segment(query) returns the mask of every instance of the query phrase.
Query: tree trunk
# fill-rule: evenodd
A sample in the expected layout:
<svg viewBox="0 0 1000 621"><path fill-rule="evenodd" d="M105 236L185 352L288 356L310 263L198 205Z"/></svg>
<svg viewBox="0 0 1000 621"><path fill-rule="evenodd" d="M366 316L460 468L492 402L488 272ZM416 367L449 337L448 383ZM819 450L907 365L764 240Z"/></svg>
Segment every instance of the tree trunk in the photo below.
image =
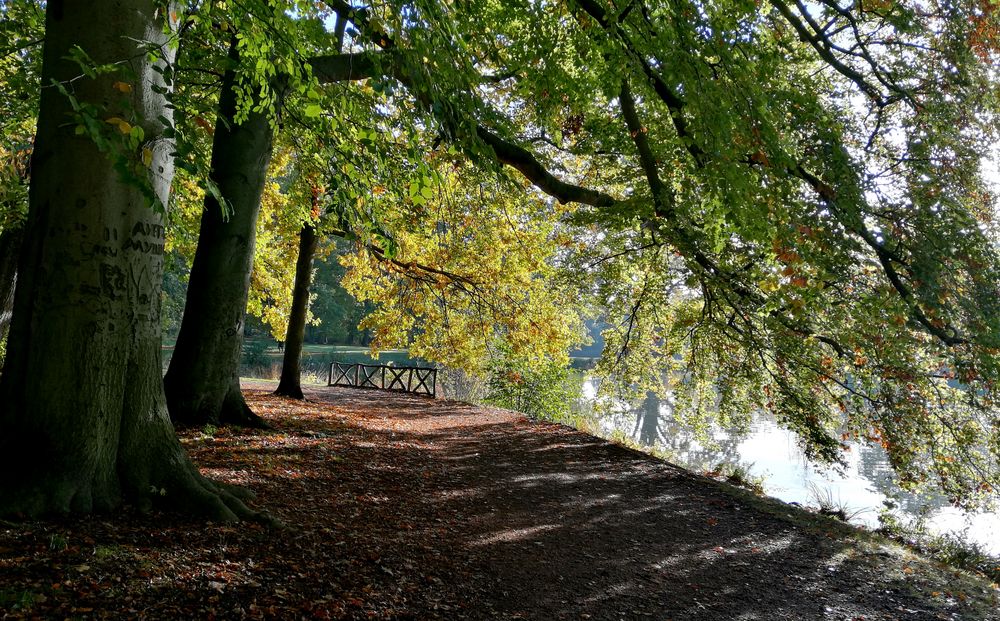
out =
<svg viewBox="0 0 1000 621"><path fill-rule="evenodd" d="M103 119L117 116L144 127L151 188L165 206L173 171L171 143L163 137L159 116L169 120L172 114L162 93L164 82L136 41L149 41L170 56L162 21L170 18L170 8L152 0L72 2L48 0L39 120L32 161L29 209L19 265L19 277L5 369L0 384L0 514L23 515L111 510L125 500L145 509L155 502L227 521L256 516L228 491L200 476L177 441L167 413L160 375L160 306L164 213L151 208L139 186L122 181L108 154L99 151L90 137L75 135L69 99L50 85L54 80L66 85L76 99L97 107ZM77 45L98 63L118 63L132 70L88 79L68 56ZM119 80L132 85L128 106L119 105L123 93L113 85Z"/></svg>
<svg viewBox="0 0 1000 621"><path fill-rule="evenodd" d="M17 273L17 265L23 233L23 228L20 224L6 229L0 234L0 340L4 339L7 335L10 325L13 309L14 292L16 287Z"/></svg>
<svg viewBox="0 0 1000 621"><path fill-rule="evenodd" d="M286 332L281 375L279 384L274 394L296 399L305 399L301 387L301 356L305 334L312 274L312 264L317 244L316 230L312 222L306 222L300 232L292 304ZM336 52L342 52L347 21L338 15L335 28ZM319 189L313 186L313 215L318 216Z"/></svg>
<svg viewBox="0 0 1000 621"><path fill-rule="evenodd" d="M260 203L271 154L273 132L266 114L253 111L241 125L232 121L236 112L235 71L231 69L224 76L214 137L211 167L211 177L232 209L226 217L214 197L207 195L201 221L198 245L190 275L185 309L175 348L164 380L171 418L179 425L233 424L258 427L268 426L246 404L239 387L240 358ZM229 56L236 61L235 40Z"/></svg>
<svg viewBox="0 0 1000 621"><path fill-rule="evenodd" d="M301 387L301 358L308 310L313 259L317 244L317 237L315 229L311 224L305 224L300 232L292 301L286 334L281 376L275 394L296 399L304 399Z"/></svg>

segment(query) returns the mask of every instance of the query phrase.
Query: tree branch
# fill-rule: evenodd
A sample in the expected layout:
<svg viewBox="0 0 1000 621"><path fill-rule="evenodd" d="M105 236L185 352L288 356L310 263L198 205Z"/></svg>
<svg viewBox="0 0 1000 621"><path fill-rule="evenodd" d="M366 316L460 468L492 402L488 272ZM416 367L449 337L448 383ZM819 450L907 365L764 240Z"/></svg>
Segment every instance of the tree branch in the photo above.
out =
<svg viewBox="0 0 1000 621"><path fill-rule="evenodd" d="M370 51L355 53L325 55L311 58L307 61L312 67L314 75L321 84L355 80L362 80L381 76L387 73L384 69L385 64L393 62L393 55L385 52Z"/></svg>
<svg viewBox="0 0 1000 621"><path fill-rule="evenodd" d="M896 264L905 265L904 261L878 241L862 222L853 222L838 204L835 190L792 158L788 157L793 163L785 172L806 182L823 201L845 228L862 239L875 254L890 284L908 306L915 321L944 344L951 346L969 342L952 326L938 327L928 319L912 291L903 281ZM683 115L687 103L665 81L648 59L638 53L617 20L612 20L604 9L594 0L577 0L580 7L607 31L616 35L621 41L627 53L639 66L650 81L653 90L669 109L675 129L690 156L702 168L707 162L707 155L694 140L687 128ZM704 256L693 258L704 266ZM755 164L749 157L745 163Z"/></svg>
<svg viewBox="0 0 1000 621"><path fill-rule="evenodd" d="M657 164L648 140L647 129L640 121L628 80L624 79L620 88L619 102L626 125L639 156L640 164L644 172L651 191L654 205L654 214L660 218L673 216L672 197L666 189L660 178ZM670 199L670 205L665 204L666 199Z"/></svg>
<svg viewBox="0 0 1000 621"><path fill-rule="evenodd" d="M562 181L550 173L542 163L529 151L512 142L506 140L477 122L474 135L491 148L497 160L516 169L526 178L542 191L563 203L574 202L599 207L611 207L619 201L605 193ZM370 19L367 9L351 6L342 0L323 0L342 18L353 23L363 30L371 32ZM415 90L413 78L401 68L402 63L394 62L391 66L391 74L412 92L423 105L431 107L426 95ZM386 32L370 39L377 45L385 50L393 50L396 46L395 42ZM451 126L457 125L457 119L449 118L445 122Z"/></svg>
<svg viewBox="0 0 1000 621"><path fill-rule="evenodd" d="M574 202L601 208L614 206L618 203L618 199L599 191L561 181L549 172L535 157L531 152L511 142L505 140L480 125L476 125L476 135L493 150L497 160L516 169L539 189L563 203Z"/></svg>

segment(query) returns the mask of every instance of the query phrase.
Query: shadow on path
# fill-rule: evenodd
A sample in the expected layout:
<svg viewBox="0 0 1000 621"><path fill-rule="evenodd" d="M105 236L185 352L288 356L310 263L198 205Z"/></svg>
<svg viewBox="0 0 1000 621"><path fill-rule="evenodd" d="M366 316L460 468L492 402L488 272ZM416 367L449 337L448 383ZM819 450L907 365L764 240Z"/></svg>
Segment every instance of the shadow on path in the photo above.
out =
<svg viewBox="0 0 1000 621"><path fill-rule="evenodd" d="M998 620L996 594L986 583L956 575L891 546L881 545L847 527L774 502L758 499L647 456L561 426L531 422L512 412L397 394L344 388L307 388L308 402L271 396L275 384L253 382L244 387L249 404L275 428L270 430L188 429L179 434L191 457L207 477L251 488L257 495L252 505L272 512L288 526L280 531L252 523L221 525L169 513L142 514L128 507L115 515L0 523L0 619L371 619L830 620Z"/></svg>
<svg viewBox="0 0 1000 621"><path fill-rule="evenodd" d="M378 392L337 389L311 391L312 400L346 410L372 434L399 445L397 463L412 463L413 471L397 473L403 487L419 474L419 500L448 521L437 533L443 545L474 574L487 580L490 607L508 616L541 619L916 619L961 618L961 607L931 585L922 585L916 573L927 571L890 548L859 545L850 529L781 505L757 500L653 458L555 424L533 423L511 412Z"/></svg>

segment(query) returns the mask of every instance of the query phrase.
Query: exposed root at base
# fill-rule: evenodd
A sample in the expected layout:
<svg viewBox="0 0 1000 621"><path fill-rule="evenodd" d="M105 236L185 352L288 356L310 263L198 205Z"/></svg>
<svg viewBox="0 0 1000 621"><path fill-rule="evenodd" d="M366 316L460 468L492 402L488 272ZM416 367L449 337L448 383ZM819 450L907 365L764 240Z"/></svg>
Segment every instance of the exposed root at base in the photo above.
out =
<svg viewBox="0 0 1000 621"><path fill-rule="evenodd" d="M279 384L278 388L274 391L274 395L286 398L305 401L306 400L300 387L283 387Z"/></svg>
<svg viewBox="0 0 1000 621"><path fill-rule="evenodd" d="M220 424L225 425L233 425L250 428L265 430L274 429L265 420L251 410L244 400L241 393L236 398L230 394L223 402L221 411L219 416Z"/></svg>
<svg viewBox="0 0 1000 621"><path fill-rule="evenodd" d="M210 520L225 523L233 523L241 521L251 521L274 527L283 527L282 523L268 513L251 509L244 501L255 496L251 491L241 487L208 479L199 473L193 463L185 459L186 467L173 478L172 485L164 487L161 495L151 497L154 502L163 508L202 516Z"/></svg>

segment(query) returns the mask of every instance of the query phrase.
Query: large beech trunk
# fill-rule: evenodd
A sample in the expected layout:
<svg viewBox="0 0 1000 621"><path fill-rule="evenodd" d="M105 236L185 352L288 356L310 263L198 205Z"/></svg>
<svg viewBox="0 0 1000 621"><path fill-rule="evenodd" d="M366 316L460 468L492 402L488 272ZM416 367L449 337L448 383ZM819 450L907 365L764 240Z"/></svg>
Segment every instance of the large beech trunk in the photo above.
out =
<svg viewBox="0 0 1000 621"><path fill-rule="evenodd" d="M256 516L228 491L202 477L181 448L169 420L160 375L160 303L164 213L152 209L138 188L123 182L106 153L100 153L91 137L74 135L70 101L49 84L54 80L67 85L77 99L99 107L101 118L119 117L142 125L152 157L148 173L156 194L165 205L173 172L170 141L163 139L159 117L171 118L164 97L149 87L165 85L137 41L152 41L169 56L163 22L171 13L154 0L73 2L48 0L39 121L32 161L32 180L6 364L0 386L0 514L31 516L50 513L107 511L128 500L145 509L155 502L225 520ZM132 71L88 79L68 56L77 45L98 63L125 63ZM130 106L122 106L118 80L131 85Z"/></svg>
<svg viewBox="0 0 1000 621"><path fill-rule="evenodd" d="M317 244L317 237L315 229L312 225L306 223L300 231L298 252L292 302L286 334L281 375L275 394L302 400L304 396L301 387L301 360L308 310L313 259Z"/></svg>
<svg viewBox="0 0 1000 621"><path fill-rule="evenodd" d="M236 125L232 120L236 112L235 75L231 69L224 77L213 144L211 175L232 211L225 216L216 199L207 195L200 225L199 240L190 276L185 309L175 348L164 381L171 417L179 425L232 424L261 427L267 426L246 404L239 387L239 367L260 203L272 149L272 129L265 114L252 112L244 122ZM236 61L234 48L230 56Z"/></svg>

